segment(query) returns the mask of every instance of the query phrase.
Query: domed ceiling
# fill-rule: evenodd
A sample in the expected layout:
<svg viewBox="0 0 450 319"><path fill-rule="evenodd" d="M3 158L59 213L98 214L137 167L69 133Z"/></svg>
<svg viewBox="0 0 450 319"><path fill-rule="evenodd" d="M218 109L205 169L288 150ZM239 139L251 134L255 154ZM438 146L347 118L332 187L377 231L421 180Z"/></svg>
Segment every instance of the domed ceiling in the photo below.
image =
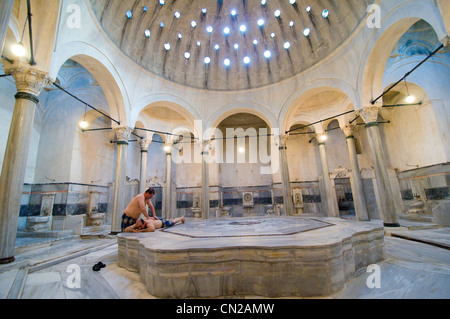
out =
<svg viewBox="0 0 450 319"><path fill-rule="evenodd" d="M365 17L367 7L374 0L173 0L90 0L91 6L101 25L112 41L130 58L145 69L158 76L175 83L199 89L216 90L244 90L274 84L300 73L333 53L355 30Z"/></svg>

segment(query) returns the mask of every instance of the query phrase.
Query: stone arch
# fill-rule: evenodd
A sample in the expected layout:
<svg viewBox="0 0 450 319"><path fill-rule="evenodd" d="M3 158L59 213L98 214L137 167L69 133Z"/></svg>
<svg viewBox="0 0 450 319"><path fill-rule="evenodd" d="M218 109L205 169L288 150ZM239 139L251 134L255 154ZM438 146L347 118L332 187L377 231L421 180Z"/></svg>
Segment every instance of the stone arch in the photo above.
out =
<svg viewBox="0 0 450 319"><path fill-rule="evenodd" d="M99 50L85 43L79 42L72 42L62 46L54 53L51 65L49 75L52 79L56 79L60 69L65 62L70 59L82 65L87 70L88 70L97 81L101 87L104 93L109 106L110 116L114 119L120 122L120 126L129 126L129 115L130 105L126 88L118 71L112 62ZM112 126L118 126L118 123L113 122Z"/></svg>
<svg viewBox="0 0 450 319"><path fill-rule="evenodd" d="M361 97L361 105L354 105L358 109L370 105L372 101L382 94L383 90L383 76L385 69L386 63L393 49L401 37L413 24L422 19L432 26L440 40L446 37L445 27L439 10L434 1L420 1L416 0L405 2L399 5L385 15L382 19L380 29L374 28L367 43L360 62L360 69L358 77L358 90Z"/></svg>
<svg viewBox="0 0 450 319"><path fill-rule="evenodd" d="M345 112L350 111L354 108L353 105L358 101L354 90L349 86L340 81L336 81L335 84L340 84L332 86L310 85L298 90L289 100L289 104L286 103L280 116L280 122L282 122L282 132L288 132L292 126L301 122L314 123L323 120L323 123L314 124L314 130L319 131L318 127L322 127L333 119L325 120L331 117L336 118L341 114ZM329 96L327 99L326 95L333 96L338 99L331 104ZM311 101L314 99L318 100L318 105L314 107ZM330 107L325 107L327 105Z"/></svg>
<svg viewBox="0 0 450 319"><path fill-rule="evenodd" d="M184 100L176 96L171 95L169 94L158 93L154 94L148 95L142 98L133 106L130 118L131 122L136 122L139 118L143 111L147 109L152 107L159 106L167 108L179 114L185 118L189 123L192 123L192 129L189 130L197 137L201 137L201 118L199 114L194 107ZM146 122L145 125L149 125ZM174 127L170 129L176 129Z"/></svg>
<svg viewBox="0 0 450 319"><path fill-rule="evenodd" d="M235 102L221 107L214 113L210 116L206 122L206 126L204 130L208 129L209 135L202 138L206 139L210 139L212 133L218 126L223 120L232 115L239 113L248 113L256 116L262 119L269 127L271 131L278 128L276 119L273 114L263 107L254 103L245 102L241 103Z"/></svg>

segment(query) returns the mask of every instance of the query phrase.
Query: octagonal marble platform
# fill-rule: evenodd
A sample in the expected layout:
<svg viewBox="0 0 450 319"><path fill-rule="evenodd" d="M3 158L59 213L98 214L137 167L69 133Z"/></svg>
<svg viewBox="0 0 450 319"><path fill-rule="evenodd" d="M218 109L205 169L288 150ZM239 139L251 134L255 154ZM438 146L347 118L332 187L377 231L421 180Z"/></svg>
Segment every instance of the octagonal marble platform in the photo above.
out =
<svg viewBox="0 0 450 319"><path fill-rule="evenodd" d="M208 298L251 295L255 296L278 297L298 296L303 297L326 296L342 290L346 282L354 277L357 270L385 259L384 236L383 225L379 222L361 222L332 218L278 217L253 217L189 221L184 224L150 233L123 233L118 235L118 265L131 271L139 272L141 280L151 295L162 298Z"/></svg>

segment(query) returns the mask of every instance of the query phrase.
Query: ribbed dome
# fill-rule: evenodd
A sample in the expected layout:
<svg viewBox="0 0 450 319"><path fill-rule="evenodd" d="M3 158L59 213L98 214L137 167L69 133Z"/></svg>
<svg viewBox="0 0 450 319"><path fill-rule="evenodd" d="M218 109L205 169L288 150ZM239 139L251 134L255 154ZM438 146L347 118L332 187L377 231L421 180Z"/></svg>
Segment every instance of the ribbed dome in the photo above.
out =
<svg viewBox="0 0 450 319"><path fill-rule="evenodd" d="M365 16L367 7L374 0L266 0L160 0L124 0L120 1L102 0L90 0L92 8L104 30L115 44L129 57L142 67L156 75L173 82L195 88L214 90L242 90L260 87L280 82L305 70L328 56L352 34ZM303 32L308 28L310 32L307 37Z"/></svg>

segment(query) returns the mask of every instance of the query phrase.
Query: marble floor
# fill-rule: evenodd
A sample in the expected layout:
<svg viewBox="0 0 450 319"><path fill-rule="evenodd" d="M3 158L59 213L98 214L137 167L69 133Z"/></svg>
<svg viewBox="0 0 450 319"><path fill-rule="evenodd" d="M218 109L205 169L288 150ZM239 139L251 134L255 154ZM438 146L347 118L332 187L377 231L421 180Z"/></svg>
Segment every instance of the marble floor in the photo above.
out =
<svg viewBox="0 0 450 319"><path fill-rule="evenodd" d="M22 247L16 251L16 261L8 265L0 265L0 299L157 299L147 293L144 285L139 279L139 274L119 267L117 261L117 242L115 236L92 236L88 238L72 238ZM385 240L387 259L379 263L381 288L368 288L367 281L371 274L364 269L360 270L355 278L349 281L343 290L326 298L339 299L450 299L450 253L448 248L450 228L416 227L410 225L401 229L386 231ZM73 265L79 270L79 282L74 288ZM106 266L99 271L93 271L92 267L101 260ZM261 298L257 296L243 296L248 299ZM432 239L431 244L425 242Z"/></svg>

